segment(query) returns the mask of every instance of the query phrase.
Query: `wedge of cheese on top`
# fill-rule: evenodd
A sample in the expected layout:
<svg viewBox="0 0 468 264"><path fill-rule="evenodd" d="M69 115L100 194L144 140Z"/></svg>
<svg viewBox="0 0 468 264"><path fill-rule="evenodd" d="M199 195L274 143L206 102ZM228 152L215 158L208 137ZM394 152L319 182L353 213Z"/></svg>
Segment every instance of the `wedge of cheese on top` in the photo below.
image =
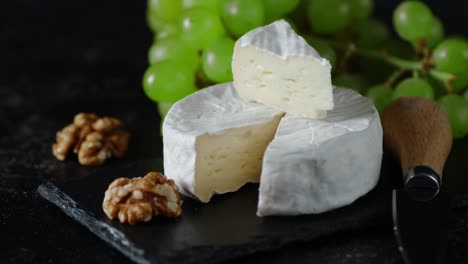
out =
<svg viewBox="0 0 468 264"><path fill-rule="evenodd" d="M240 97L248 101L255 101L291 114L312 118L322 118L326 115L326 111L333 109L333 101L331 77L331 66L328 60L320 56L317 51L306 42L303 38L296 34L287 22L280 20L269 25L255 29L247 33L238 40L235 45L232 63L234 86Z"/></svg>

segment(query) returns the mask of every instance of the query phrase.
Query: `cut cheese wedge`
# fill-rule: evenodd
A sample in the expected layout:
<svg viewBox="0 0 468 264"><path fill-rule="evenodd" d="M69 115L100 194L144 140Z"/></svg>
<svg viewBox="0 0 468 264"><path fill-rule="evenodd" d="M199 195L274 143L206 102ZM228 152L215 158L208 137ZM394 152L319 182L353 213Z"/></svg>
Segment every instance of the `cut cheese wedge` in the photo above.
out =
<svg viewBox="0 0 468 264"><path fill-rule="evenodd" d="M327 114L327 118L320 120L314 120L287 114L281 121L274 139L270 144L265 153L261 178L257 216L276 215L292 215L320 213L350 204L373 188L379 179L382 154L382 129L379 115L371 101L352 90L337 88L334 91L335 108Z"/></svg>
<svg viewBox="0 0 468 264"><path fill-rule="evenodd" d="M331 77L331 66L328 60L322 57L301 37L295 33L288 23L282 19L269 25L252 30L240 38L235 45L232 63L234 86L241 97L248 101L256 101L288 113L295 114L311 118L322 118L326 115L326 111L333 109L333 101Z"/></svg>
<svg viewBox="0 0 468 264"><path fill-rule="evenodd" d="M184 194L197 198L202 202L208 202L213 195L236 191L246 183L259 181L263 154L268 144L272 140L278 125L284 113L257 103L249 103L242 100L235 91L231 83L225 83L201 90L175 103L169 111L163 123L164 168L166 176L174 180Z"/></svg>

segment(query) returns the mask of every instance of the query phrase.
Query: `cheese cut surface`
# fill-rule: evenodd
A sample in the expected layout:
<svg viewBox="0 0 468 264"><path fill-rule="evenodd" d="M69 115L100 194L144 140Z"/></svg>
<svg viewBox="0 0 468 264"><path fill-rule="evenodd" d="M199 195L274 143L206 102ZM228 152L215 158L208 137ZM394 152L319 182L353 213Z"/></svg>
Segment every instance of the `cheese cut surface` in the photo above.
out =
<svg viewBox="0 0 468 264"><path fill-rule="evenodd" d="M383 134L379 115L370 100L349 89L335 88L334 92L335 108L327 114L326 119L316 120L303 118L287 114L281 121L274 139L270 144L265 152L261 177L257 215L261 216L274 215L292 215L318 213L328 211L351 203L372 189L376 185L379 178L382 155L382 140Z"/></svg>
<svg viewBox="0 0 468 264"><path fill-rule="evenodd" d="M239 39L235 45L232 66L234 82L234 86L241 97L249 101L256 101L288 113L300 115L312 118L321 118L325 116L327 110L333 109L333 100L331 78L331 66L328 60L323 58L301 37L295 33L287 22L280 20L269 25L252 30Z"/></svg>
<svg viewBox="0 0 468 264"><path fill-rule="evenodd" d="M279 123L284 113L257 103L246 102L238 96L231 83L225 83L206 88L191 95L174 104L167 114L163 124L164 168L166 176L174 180L184 194L194 197L203 202L209 202L212 195L235 191L248 182L258 182L260 175L263 155L267 146L274 136Z"/></svg>

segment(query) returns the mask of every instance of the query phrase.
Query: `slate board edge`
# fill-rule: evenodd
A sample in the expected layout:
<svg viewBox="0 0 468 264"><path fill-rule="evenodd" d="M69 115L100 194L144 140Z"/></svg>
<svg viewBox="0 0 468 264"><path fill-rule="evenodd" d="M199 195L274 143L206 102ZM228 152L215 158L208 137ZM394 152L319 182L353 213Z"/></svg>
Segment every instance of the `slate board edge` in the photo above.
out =
<svg viewBox="0 0 468 264"><path fill-rule="evenodd" d="M126 256L133 261L140 264L150 264L151 262L145 257L144 250L135 246L132 242L128 240L122 232L108 225L104 224L91 214L77 207L77 203L70 197L61 191L51 182L47 182L40 185L37 190L42 197L59 207L63 212L76 221L84 226L94 234ZM96 225L100 227L100 232L95 229ZM108 239L111 237L116 237L119 239ZM67 207L70 210L66 210ZM85 221L81 220L85 218ZM79 215L81 219L77 216Z"/></svg>

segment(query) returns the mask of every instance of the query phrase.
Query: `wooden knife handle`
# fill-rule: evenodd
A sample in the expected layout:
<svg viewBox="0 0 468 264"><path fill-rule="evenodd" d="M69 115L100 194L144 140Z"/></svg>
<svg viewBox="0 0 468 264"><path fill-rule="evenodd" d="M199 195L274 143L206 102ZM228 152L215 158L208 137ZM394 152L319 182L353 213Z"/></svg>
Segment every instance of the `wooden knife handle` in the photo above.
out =
<svg viewBox="0 0 468 264"><path fill-rule="evenodd" d="M452 132L450 124L444 111L434 102L428 99L421 97L400 97L392 102L384 111L382 117L384 136L384 145L400 161L404 176L413 168L420 166L427 166L431 167L442 177L443 168L450 151L452 144Z"/></svg>

